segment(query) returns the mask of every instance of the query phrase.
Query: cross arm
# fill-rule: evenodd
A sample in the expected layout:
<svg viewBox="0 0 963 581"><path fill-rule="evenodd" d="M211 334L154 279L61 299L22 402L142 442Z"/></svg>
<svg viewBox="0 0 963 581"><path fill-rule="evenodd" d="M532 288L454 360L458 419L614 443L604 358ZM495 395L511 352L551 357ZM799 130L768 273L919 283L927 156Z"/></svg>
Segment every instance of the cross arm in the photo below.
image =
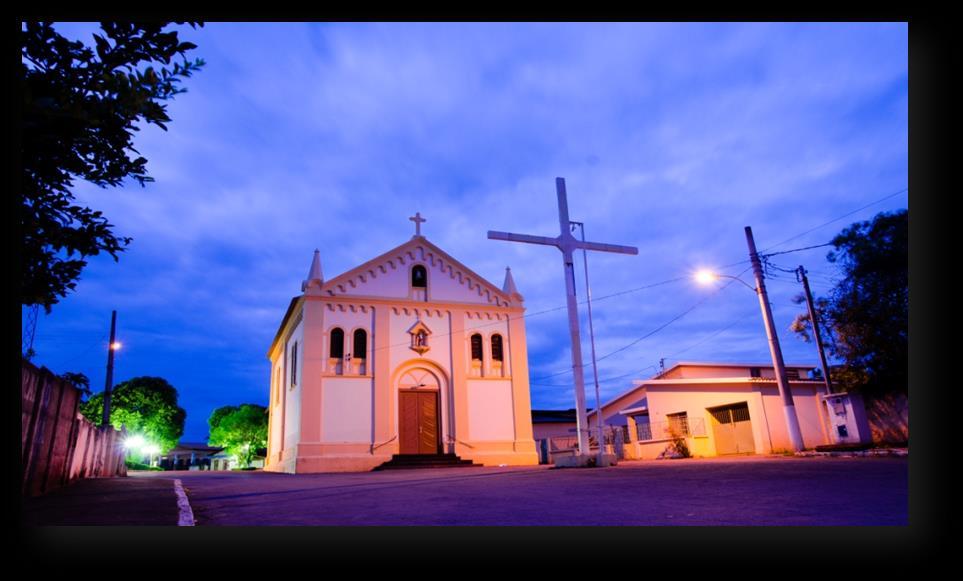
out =
<svg viewBox="0 0 963 581"><path fill-rule="evenodd" d="M496 231L488 231L488 238L491 239L547 245L559 247L560 244L557 238L511 233Z"/></svg>
<svg viewBox="0 0 963 581"><path fill-rule="evenodd" d="M573 247L591 250L626 254L637 255L639 250L635 247L610 244L601 243L576 241Z"/></svg>

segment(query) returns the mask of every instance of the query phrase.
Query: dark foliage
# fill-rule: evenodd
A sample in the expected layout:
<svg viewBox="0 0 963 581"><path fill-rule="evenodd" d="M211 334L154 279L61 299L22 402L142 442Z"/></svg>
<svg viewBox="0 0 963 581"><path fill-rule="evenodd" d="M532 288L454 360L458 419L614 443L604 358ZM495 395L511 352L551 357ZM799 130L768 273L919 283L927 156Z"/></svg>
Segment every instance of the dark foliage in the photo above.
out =
<svg viewBox="0 0 963 581"><path fill-rule="evenodd" d="M116 260L131 238L115 236L106 217L99 211L77 205L71 190L76 177L103 187L120 185L128 177L143 185L152 180L147 174L146 161L133 146L133 136L141 122L164 128L169 121L164 102L185 90L177 84L205 64L200 60L188 61L184 54L197 47L193 43L179 41L177 32L164 30L171 23L102 22L102 34L94 34L95 50L57 34L51 23L26 22L20 33L21 56L20 75L22 98L20 137L21 182L18 190L22 243L21 301L23 305L43 305L46 311L74 288L88 257L106 252ZM183 61L171 63L176 56Z"/></svg>
<svg viewBox="0 0 963 581"><path fill-rule="evenodd" d="M851 225L831 240L835 248L826 258L839 265L844 278L830 291L829 296L815 300L821 322L828 332L827 352L845 364L833 370L833 382L843 388L860 391L872 397L892 393L906 393L908 388L908 212L904 210L893 213L881 213L872 220ZM809 319L808 314L797 316L792 328L808 340Z"/></svg>

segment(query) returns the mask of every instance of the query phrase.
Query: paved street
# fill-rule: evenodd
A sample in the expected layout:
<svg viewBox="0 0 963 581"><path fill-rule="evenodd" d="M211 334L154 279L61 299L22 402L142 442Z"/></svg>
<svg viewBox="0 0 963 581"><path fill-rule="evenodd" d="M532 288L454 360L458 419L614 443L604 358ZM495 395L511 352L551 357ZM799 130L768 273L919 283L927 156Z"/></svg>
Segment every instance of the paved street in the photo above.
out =
<svg viewBox="0 0 963 581"><path fill-rule="evenodd" d="M156 526L175 525L178 521L178 509L172 479L110 478L83 479L42 496L23 499L21 516L23 524L31 526L64 525L152 525Z"/></svg>
<svg viewBox="0 0 963 581"><path fill-rule="evenodd" d="M821 458L743 457L739 458L629 462L607 469L551 469L547 467L446 469L342 474L292 475L257 472L195 472L135 473L133 480L182 478L198 526L225 525L782 525L908 525L908 458Z"/></svg>

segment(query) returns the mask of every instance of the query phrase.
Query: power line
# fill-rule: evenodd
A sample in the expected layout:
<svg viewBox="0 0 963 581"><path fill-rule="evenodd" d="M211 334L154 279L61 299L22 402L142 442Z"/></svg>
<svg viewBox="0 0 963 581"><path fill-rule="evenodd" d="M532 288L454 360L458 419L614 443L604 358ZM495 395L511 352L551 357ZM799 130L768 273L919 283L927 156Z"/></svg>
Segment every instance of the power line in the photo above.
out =
<svg viewBox="0 0 963 581"><path fill-rule="evenodd" d="M828 243L800 248L772 253L759 255L761 259L767 258L773 256L797 252L812 249L824 247L834 245L830 242Z"/></svg>
<svg viewBox="0 0 963 581"><path fill-rule="evenodd" d="M798 234L771 246L761 251L760 254L764 253L769 250L796 239L821 228L843 219L884 201L908 191L908 187L886 196L850 212Z"/></svg>
<svg viewBox="0 0 963 581"><path fill-rule="evenodd" d="M734 326L744 321L755 314L751 313L734 320L724 327L717 330L696 342L680 350L665 357L664 359L672 359L681 354L703 343L728 330ZM629 373L615 376L611 376L600 379L600 383L604 383L620 379L631 376L637 376L648 369L658 368L658 364L654 363L639 370ZM546 387L572 387L568 384L550 384L530 382L530 385L536 385Z"/></svg>
<svg viewBox="0 0 963 581"><path fill-rule="evenodd" d="M646 334L617 349L597 358L596 361L600 361L627 349L630 347L655 334L677 321L734 283L735 279L728 282L703 298L689 308L660 326ZM571 368L566 370L532 379L531 381L534 382L574 372ZM750 269L746 268L739 275L743 274Z"/></svg>

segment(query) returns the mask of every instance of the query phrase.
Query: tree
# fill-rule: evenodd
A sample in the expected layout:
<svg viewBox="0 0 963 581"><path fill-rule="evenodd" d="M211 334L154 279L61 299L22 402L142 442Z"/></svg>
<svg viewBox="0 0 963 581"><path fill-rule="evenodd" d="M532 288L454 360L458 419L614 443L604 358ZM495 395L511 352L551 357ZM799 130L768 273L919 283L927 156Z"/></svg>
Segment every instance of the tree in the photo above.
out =
<svg viewBox="0 0 963 581"><path fill-rule="evenodd" d="M111 395L110 425L119 430L124 425L129 433L142 435L145 439L161 448L162 452L175 447L183 434L186 411L177 405L178 391L164 379L157 377L136 377L113 387ZM81 413L91 421L99 425L102 420L104 393L100 392L92 396L85 402L81 404Z"/></svg>
<svg viewBox="0 0 963 581"><path fill-rule="evenodd" d="M225 406L214 410L208 421L210 429L209 446L223 446L228 453L236 455L243 466L249 466L252 459L258 449L267 447L268 413L266 407L255 404L242 404L238 406Z"/></svg>
<svg viewBox="0 0 963 581"><path fill-rule="evenodd" d="M132 139L141 121L165 129L170 120L163 102L186 90L176 85L204 65L203 60L188 61L185 54L197 45L179 41L177 32L164 30L170 23L101 22L102 35L94 34L95 51L80 42L68 40L56 32L51 23L28 22L22 25L20 81L23 95L20 125L22 174L18 192L22 238L21 300L23 305L43 305L46 311L74 288L88 257L106 252L116 259L132 239L114 236L111 225L101 212L74 204L73 181L77 177L103 187L120 185L126 177L143 185L153 179L147 175L146 160L134 148ZM170 66L176 55L184 59Z"/></svg>
<svg viewBox="0 0 963 581"><path fill-rule="evenodd" d="M835 248L826 258L839 266L844 277L826 296L815 301L821 324L828 330L827 350L831 356L845 363L833 372L833 381L846 389L860 391L871 397L892 393L907 393L908 383L908 211L903 210L892 213L880 213L873 220L850 225L830 242ZM811 323L808 314L797 315L791 328L808 342Z"/></svg>

